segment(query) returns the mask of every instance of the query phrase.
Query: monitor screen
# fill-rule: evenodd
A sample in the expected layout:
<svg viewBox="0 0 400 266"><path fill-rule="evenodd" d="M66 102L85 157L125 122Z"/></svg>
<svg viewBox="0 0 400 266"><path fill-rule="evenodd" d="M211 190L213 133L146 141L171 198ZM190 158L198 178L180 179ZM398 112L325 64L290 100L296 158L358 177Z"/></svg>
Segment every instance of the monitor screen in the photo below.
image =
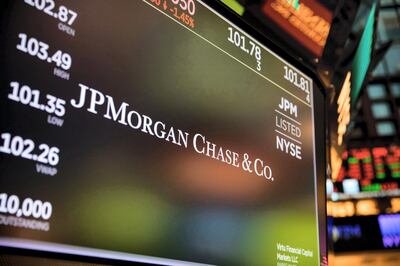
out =
<svg viewBox="0 0 400 266"><path fill-rule="evenodd" d="M21 0L5 2L1 25L0 164L0 246L22 250L29 250L159 264L290 265L319 265L324 255L324 229L319 178L324 166L322 114L323 97L310 76L305 74L300 64L290 63L266 47L266 43L243 29L238 18L214 3L190 0L96 1Z"/></svg>

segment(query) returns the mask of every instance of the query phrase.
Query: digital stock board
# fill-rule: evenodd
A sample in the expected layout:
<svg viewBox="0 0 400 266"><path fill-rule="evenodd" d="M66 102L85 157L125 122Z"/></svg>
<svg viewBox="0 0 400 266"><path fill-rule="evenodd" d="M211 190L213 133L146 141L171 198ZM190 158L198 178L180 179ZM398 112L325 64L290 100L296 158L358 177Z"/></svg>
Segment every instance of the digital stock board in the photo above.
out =
<svg viewBox="0 0 400 266"><path fill-rule="evenodd" d="M353 148L345 151L342 156L343 162L338 175L334 182L336 192L342 192L350 194L354 194L362 192L379 192L383 195L387 192L399 190L400 170L400 147L395 145L391 146Z"/></svg>
<svg viewBox="0 0 400 266"><path fill-rule="evenodd" d="M323 106L323 96L310 76L269 49L266 44L238 26L232 14L208 1L175 0L109 1L16 0L3 2L0 38L1 51L0 130L0 247L160 264L285 265L320 265L324 256L324 215L318 205L320 200L318 178L324 155L316 151L325 144L316 125L322 123L316 108Z"/></svg>

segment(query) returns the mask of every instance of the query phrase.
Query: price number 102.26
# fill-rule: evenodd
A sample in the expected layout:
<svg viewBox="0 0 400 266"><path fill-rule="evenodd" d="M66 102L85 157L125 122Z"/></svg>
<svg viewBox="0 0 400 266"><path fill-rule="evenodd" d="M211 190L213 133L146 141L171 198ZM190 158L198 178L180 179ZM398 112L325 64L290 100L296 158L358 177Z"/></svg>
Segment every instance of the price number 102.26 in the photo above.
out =
<svg viewBox="0 0 400 266"><path fill-rule="evenodd" d="M34 141L30 139L25 139L19 136L13 136L9 133L2 133L1 136L0 152L3 153L12 155L16 157L22 157L22 158L50 165L55 166L59 163L59 155L60 149L56 147L51 147L48 145L43 143L38 146L39 154L33 154L36 145Z"/></svg>

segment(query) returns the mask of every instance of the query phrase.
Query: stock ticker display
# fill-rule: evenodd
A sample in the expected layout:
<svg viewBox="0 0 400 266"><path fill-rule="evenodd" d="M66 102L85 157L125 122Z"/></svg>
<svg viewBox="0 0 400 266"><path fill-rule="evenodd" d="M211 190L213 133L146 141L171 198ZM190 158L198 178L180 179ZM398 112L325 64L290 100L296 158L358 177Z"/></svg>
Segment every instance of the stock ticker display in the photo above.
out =
<svg viewBox="0 0 400 266"><path fill-rule="evenodd" d="M343 153L343 163L338 176L335 181L336 189L339 192L346 192L347 189L349 193L368 192L375 192L395 190L399 189L400 179L400 146L390 146L388 147L381 147L363 148L351 149Z"/></svg>
<svg viewBox="0 0 400 266"><path fill-rule="evenodd" d="M0 246L166 264L195 263L234 265L319 265L320 260L316 182L314 119L314 88L310 78L201 1L177 0L108 1L17 0L6 2L1 24L0 163ZM394 172L383 173L394 178Z"/></svg>

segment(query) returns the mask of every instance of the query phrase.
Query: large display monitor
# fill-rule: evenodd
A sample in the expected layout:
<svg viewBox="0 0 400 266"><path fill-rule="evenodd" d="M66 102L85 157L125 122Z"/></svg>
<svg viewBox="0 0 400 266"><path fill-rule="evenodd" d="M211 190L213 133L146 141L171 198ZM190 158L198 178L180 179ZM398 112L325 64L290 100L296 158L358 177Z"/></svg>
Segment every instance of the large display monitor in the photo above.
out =
<svg viewBox="0 0 400 266"><path fill-rule="evenodd" d="M324 196L324 96L312 74L216 1L173 0L105 1L18 0L5 2L1 19L0 166L0 246L19 254L35 251L66 258L70 255L107 259L158 264L287 265L319 265L326 262Z"/></svg>

